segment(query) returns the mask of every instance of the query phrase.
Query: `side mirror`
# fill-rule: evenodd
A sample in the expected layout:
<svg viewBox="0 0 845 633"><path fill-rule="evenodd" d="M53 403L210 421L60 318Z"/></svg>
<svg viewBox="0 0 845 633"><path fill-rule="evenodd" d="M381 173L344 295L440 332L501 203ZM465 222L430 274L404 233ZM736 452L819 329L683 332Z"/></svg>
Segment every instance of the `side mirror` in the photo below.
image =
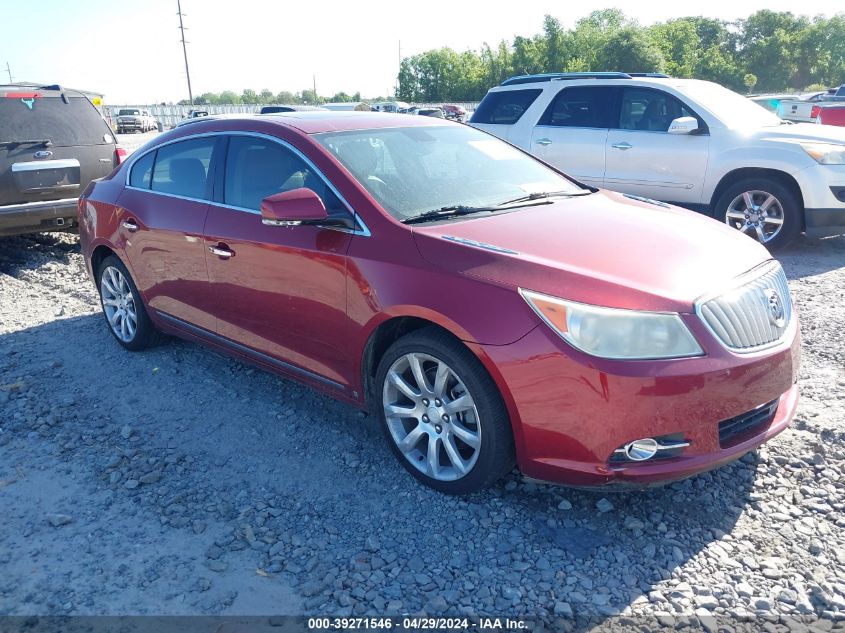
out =
<svg viewBox="0 0 845 633"><path fill-rule="evenodd" d="M313 190L306 188L299 188L275 194L265 198L261 201L260 208L263 224L271 226L293 226L305 223L317 223L327 220L328 216L324 205L320 197Z"/></svg>
<svg viewBox="0 0 845 633"><path fill-rule="evenodd" d="M669 134L689 135L699 130L698 120L695 117L680 117L673 120L670 124L668 131Z"/></svg>

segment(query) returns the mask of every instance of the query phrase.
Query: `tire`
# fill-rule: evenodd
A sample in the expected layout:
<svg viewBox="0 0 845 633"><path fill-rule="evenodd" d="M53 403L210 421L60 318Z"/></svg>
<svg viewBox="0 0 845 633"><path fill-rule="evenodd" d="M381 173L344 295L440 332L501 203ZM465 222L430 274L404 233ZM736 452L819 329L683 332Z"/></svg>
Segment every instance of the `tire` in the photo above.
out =
<svg viewBox="0 0 845 633"><path fill-rule="evenodd" d="M443 493L461 495L479 491L491 485L515 467L515 457L512 430L506 408L497 387L479 361L467 348L440 329L431 327L415 331L394 342L379 361L372 398L389 445L400 462L419 481ZM421 389L416 378L412 359L416 359L426 387ZM443 376L439 390L437 377L440 370ZM409 442L404 448L399 448L402 440ZM397 377L405 384L398 387ZM408 416L401 415L402 409L407 410Z"/></svg>
<svg viewBox="0 0 845 633"><path fill-rule="evenodd" d="M110 255L103 260L97 272L97 285L100 296L101 306L108 330L123 347L131 351L139 351L153 346L159 342L159 336L146 311L136 286L124 264L116 256Z"/></svg>
<svg viewBox="0 0 845 633"><path fill-rule="evenodd" d="M798 196L789 188L776 179L761 177L741 180L728 187L721 195L716 203L714 217L754 238L770 250L776 250L786 246L799 236L802 230L803 206ZM752 213L746 215L750 198ZM757 214L765 207L766 215ZM774 222L779 219L780 225Z"/></svg>

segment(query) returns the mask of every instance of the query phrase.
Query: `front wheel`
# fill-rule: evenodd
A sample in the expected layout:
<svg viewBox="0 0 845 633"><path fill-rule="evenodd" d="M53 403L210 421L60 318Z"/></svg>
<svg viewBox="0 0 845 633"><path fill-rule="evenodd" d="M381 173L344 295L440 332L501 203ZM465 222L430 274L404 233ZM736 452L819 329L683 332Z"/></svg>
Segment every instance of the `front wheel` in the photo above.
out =
<svg viewBox="0 0 845 633"><path fill-rule="evenodd" d="M794 240L802 231L802 205L793 191L776 180L765 178L742 180L729 187L723 192L716 204L716 217L756 240L771 250L782 248Z"/></svg>
<svg viewBox="0 0 845 633"><path fill-rule="evenodd" d="M420 481L437 490L451 494L466 494L486 488L513 468L515 462L512 432L508 415L500 394L492 380L478 360L468 349L445 333L435 328L426 328L412 333L395 342L381 359L376 376L374 400L380 404L380 415L385 433L392 449L405 468Z"/></svg>

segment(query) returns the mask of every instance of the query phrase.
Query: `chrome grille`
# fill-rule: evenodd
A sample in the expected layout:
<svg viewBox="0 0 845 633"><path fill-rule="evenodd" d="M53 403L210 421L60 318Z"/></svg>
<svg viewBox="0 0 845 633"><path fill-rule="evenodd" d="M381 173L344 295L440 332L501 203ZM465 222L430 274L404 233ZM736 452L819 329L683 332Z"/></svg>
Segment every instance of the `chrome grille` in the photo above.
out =
<svg viewBox="0 0 845 633"><path fill-rule="evenodd" d="M739 352L750 352L775 344L781 339L788 328L792 319L792 305L785 273L779 263L772 262L755 271L755 276L733 289L717 296L706 299L697 304L697 311L703 320L726 347ZM779 297L783 312L783 319L776 319L777 311L770 304L773 297L772 291Z"/></svg>

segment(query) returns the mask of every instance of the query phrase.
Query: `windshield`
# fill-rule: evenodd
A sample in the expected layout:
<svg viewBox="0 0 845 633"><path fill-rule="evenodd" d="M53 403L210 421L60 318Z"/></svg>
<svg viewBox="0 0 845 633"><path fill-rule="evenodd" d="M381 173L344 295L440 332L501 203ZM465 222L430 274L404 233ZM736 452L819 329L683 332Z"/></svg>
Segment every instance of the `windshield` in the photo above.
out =
<svg viewBox="0 0 845 633"><path fill-rule="evenodd" d="M122 109L118 112L118 116L139 115L140 111L138 110L126 109Z"/></svg>
<svg viewBox="0 0 845 633"><path fill-rule="evenodd" d="M405 220L436 209L458 206L474 207L494 205L532 193L545 192L579 193L582 189L543 164L500 140L470 127L449 125L378 129L313 135L321 144L326 147L389 213L399 220Z"/></svg>
<svg viewBox="0 0 845 633"><path fill-rule="evenodd" d="M778 126L783 121L777 116L759 104L747 98L716 84L707 82L690 84L684 87L684 91L710 112L726 126L733 129L748 127Z"/></svg>

